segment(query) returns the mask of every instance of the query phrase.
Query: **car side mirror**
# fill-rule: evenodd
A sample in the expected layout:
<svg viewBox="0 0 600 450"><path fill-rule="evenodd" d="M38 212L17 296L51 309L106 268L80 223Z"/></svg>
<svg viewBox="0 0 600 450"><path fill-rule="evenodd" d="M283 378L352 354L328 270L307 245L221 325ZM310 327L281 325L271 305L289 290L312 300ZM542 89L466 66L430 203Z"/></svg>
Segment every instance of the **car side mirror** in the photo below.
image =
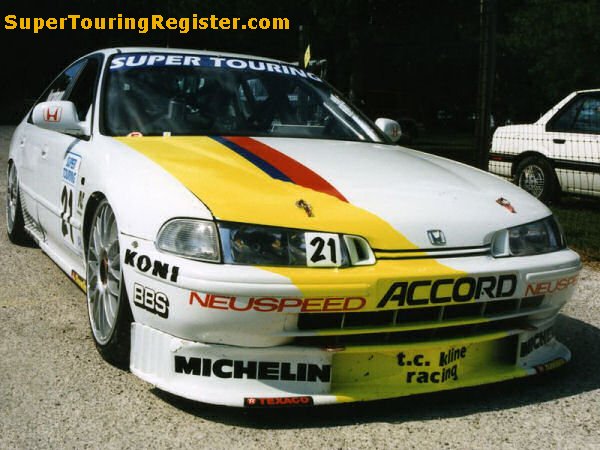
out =
<svg viewBox="0 0 600 450"><path fill-rule="evenodd" d="M39 103L33 108L32 119L33 124L45 129L67 134L78 136L84 136L90 134L85 123L79 121L77 110L73 102L67 101L49 101Z"/></svg>
<svg viewBox="0 0 600 450"><path fill-rule="evenodd" d="M384 118L378 118L374 124L387 136L395 143L399 141L402 135L401 128L398 122L390 119Z"/></svg>

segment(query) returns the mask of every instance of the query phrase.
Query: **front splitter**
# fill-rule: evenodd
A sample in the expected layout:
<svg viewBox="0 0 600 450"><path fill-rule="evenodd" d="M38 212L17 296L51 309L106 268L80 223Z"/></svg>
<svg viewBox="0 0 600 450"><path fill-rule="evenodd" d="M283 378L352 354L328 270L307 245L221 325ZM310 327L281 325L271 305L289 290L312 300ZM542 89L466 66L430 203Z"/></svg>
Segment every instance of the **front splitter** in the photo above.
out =
<svg viewBox="0 0 600 450"><path fill-rule="evenodd" d="M405 344L351 346L329 349L286 345L266 348L252 348L192 342L177 338L138 323L132 324L131 372L160 389L188 399L214 404L233 406L297 406L309 404L326 404L391 398L485 384L527 376L558 367L570 359L570 351L553 337L552 330L553 320L527 330L518 330L463 338Z"/></svg>

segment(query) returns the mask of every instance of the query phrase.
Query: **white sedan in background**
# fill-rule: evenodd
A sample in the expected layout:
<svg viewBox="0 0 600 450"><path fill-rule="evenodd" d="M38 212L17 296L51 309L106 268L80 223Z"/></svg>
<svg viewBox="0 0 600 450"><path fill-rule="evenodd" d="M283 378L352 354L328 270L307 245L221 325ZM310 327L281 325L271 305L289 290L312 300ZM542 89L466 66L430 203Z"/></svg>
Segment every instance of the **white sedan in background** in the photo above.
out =
<svg viewBox="0 0 600 450"><path fill-rule="evenodd" d="M585 90L571 93L541 117L537 122L527 125L512 125L499 127L494 134L490 154L489 171L502 176L514 178L515 183L542 201L552 201L562 192L584 195L600 196L600 90Z"/></svg>
<svg viewBox="0 0 600 450"><path fill-rule="evenodd" d="M459 163L393 145L401 134L397 123L382 118L374 124L315 75L287 63L257 57L175 49L129 48L101 50L75 61L50 85L14 132L8 162L7 219L9 238L16 244L32 238L86 294L92 335L101 356L162 389L193 400L242 407L295 406L380 399L477 385L531 375L559 367L570 359L570 351L554 337L553 327L557 314L572 295L580 268L579 255L568 249L557 221L543 204L512 184Z"/></svg>

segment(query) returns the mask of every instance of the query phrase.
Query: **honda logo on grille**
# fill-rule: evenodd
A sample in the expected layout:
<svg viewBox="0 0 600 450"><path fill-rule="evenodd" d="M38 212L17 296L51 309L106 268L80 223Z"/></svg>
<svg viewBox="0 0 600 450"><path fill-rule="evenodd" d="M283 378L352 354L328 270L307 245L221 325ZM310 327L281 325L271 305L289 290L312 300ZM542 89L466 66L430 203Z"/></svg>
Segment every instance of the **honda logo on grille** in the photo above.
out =
<svg viewBox="0 0 600 450"><path fill-rule="evenodd" d="M445 245L446 243L446 239L444 233L440 230L428 230L427 233L430 241L432 245Z"/></svg>

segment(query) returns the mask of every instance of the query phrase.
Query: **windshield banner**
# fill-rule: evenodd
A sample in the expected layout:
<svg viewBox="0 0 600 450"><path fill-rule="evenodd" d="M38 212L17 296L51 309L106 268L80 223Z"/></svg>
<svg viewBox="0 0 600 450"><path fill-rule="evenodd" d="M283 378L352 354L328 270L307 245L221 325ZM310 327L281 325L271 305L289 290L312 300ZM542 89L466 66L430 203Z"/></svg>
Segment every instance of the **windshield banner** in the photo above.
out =
<svg viewBox="0 0 600 450"><path fill-rule="evenodd" d="M319 77L311 73L294 66L278 63L266 61L248 59L224 57L211 55L159 54L130 54L114 57L111 62L110 67L111 71L143 67L166 67L170 66L183 67L197 67L235 69L240 70L250 70L254 71L275 73L306 78L317 81L321 81Z"/></svg>

